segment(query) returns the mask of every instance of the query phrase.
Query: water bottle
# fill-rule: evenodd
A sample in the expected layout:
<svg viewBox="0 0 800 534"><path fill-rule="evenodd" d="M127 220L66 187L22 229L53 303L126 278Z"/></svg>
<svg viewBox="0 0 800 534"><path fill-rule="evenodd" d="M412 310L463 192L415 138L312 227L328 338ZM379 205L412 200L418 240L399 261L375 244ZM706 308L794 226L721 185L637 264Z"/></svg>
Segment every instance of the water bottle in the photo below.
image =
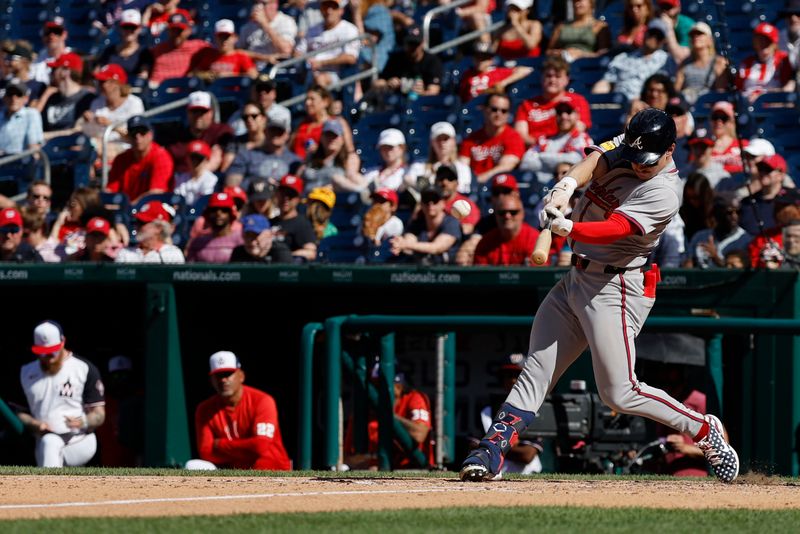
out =
<svg viewBox="0 0 800 534"><path fill-rule="evenodd" d="M416 101L417 100L419 96L415 90L415 87L418 81L421 81L422 77L418 76L414 79L414 83L411 87L408 93L407 97L410 102Z"/></svg>

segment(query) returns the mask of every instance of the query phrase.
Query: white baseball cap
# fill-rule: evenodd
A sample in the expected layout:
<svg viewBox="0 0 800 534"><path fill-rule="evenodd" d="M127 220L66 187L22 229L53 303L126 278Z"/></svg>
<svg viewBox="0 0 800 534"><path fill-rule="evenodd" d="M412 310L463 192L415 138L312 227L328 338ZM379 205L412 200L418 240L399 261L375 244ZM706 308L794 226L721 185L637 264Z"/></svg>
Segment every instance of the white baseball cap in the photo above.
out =
<svg viewBox="0 0 800 534"><path fill-rule="evenodd" d="M141 26L141 15L139 11L135 9L125 9L121 14L119 21L119 25L132 25Z"/></svg>
<svg viewBox="0 0 800 534"><path fill-rule="evenodd" d="M210 93L202 91L196 91L189 94L188 99L188 109L197 108L211 109L211 98Z"/></svg>
<svg viewBox="0 0 800 534"><path fill-rule="evenodd" d="M441 121L436 123L431 126L430 139L433 140L442 135L447 135L448 137L455 138L456 136L456 132L454 126L448 122Z"/></svg>
<svg viewBox="0 0 800 534"><path fill-rule="evenodd" d="M505 3L506 8L513 5L517 7L522 10L530 8L533 4L533 0L507 0Z"/></svg>
<svg viewBox="0 0 800 534"><path fill-rule="evenodd" d="M210 368L209 376L219 372L230 372L235 371L241 367L239 360L233 352L229 351L219 351L211 355L209 360Z"/></svg>
<svg viewBox="0 0 800 534"><path fill-rule="evenodd" d="M743 149L745 153L755 157L759 157L763 156L767 157L775 155L775 149L773 144L768 140L760 138L755 138L750 140L748 145Z"/></svg>
<svg viewBox="0 0 800 534"><path fill-rule="evenodd" d="M714 35L713 34L711 27L706 23L702 21L694 22L694 25L690 28L689 33L697 32L705 34L710 37Z"/></svg>
<svg viewBox="0 0 800 534"><path fill-rule="evenodd" d="M62 329L60 325L54 321L46 321L39 324L34 330L32 352L38 355L50 354L59 351L64 345L64 338Z"/></svg>
<svg viewBox="0 0 800 534"><path fill-rule="evenodd" d="M225 33L226 34L235 34L235 26L233 21L229 19L221 19L215 23L215 34Z"/></svg>
<svg viewBox="0 0 800 534"><path fill-rule="evenodd" d="M376 146L397 146L406 144L406 140L404 134L399 130L392 127L381 132Z"/></svg>
<svg viewBox="0 0 800 534"><path fill-rule="evenodd" d="M108 371L112 373L120 371L127 371L132 370L133 366L132 361L127 357L122 355L118 355L111 358L108 363Z"/></svg>

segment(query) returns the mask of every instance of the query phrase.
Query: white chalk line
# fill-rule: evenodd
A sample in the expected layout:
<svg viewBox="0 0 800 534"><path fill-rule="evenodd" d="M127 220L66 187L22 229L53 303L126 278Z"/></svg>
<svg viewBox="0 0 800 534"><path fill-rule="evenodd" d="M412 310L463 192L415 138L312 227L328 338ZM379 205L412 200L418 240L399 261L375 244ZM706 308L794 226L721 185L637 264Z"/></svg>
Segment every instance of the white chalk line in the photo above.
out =
<svg viewBox="0 0 800 534"><path fill-rule="evenodd" d="M177 497L138 499L114 500L90 502L69 502L14 504L0 505L0 510L36 509L49 508L71 508L101 506L117 506L143 504L214 501L222 501L287 497L331 496L354 495L399 494L430 493L451 492L455 488L437 488L435 489L378 490L330 491L319 491L280 493L270 493L212 496ZM477 492L486 490L478 488L472 489L460 488L454 490L460 492Z"/></svg>

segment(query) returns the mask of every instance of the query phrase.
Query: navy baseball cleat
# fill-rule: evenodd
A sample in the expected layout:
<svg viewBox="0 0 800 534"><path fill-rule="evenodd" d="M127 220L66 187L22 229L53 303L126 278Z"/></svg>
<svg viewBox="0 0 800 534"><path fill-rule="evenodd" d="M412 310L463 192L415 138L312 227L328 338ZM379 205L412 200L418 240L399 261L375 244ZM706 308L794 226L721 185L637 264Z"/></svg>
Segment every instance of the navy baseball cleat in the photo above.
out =
<svg viewBox="0 0 800 534"><path fill-rule="evenodd" d="M459 475L461 480L467 482L480 482L494 479L497 475L491 472L488 466L491 462L489 450L478 448L471 452L463 462Z"/></svg>
<svg viewBox="0 0 800 534"><path fill-rule="evenodd" d="M709 430L707 435L701 440L696 443L711 466L714 473L718 480L727 483L733 482L738 475L739 469L739 461L737 453L724 439L723 426L720 420L715 415L706 415L705 418L709 425Z"/></svg>

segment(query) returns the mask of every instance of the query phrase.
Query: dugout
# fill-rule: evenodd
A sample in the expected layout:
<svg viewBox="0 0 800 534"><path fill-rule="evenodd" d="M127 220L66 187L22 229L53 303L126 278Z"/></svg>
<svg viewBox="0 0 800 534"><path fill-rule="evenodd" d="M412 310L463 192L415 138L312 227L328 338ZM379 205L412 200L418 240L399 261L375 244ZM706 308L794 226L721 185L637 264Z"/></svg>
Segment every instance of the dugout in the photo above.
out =
<svg viewBox="0 0 800 534"><path fill-rule="evenodd" d="M198 402L212 393L207 376L207 357L216 350L229 349L239 354L249 384L270 392L277 400L284 441L291 457L296 457L297 445L298 359L301 329L306 323L344 314L439 315L533 315L541 299L565 271L557 269L435 268L359 266L227 266L7 265L0 267L0 279L5 303L0 398L12 400L18 388L19 367L30 359L31 328L42 319L55 319L63 325L70 349L94 362L103 371L111 356L124 353L133 359L146 388L145 461L147 465L178 465L193 454L193 410ZM744 332L724 335L724 419L745 467L796 476L795 437L800 417L800 351L793 336L754 335ZM652 317L717 314L721 316L800 319L797 274L793 272L665 270ZM456 431L460 436L475 432L475 415L494 386L492 370L505 355L527 347L528 328L458 329ZM416 387L429 392L434 384L433 340L422 336L398 335L397 354ZM6 463L30 463L32 457L4 422L1 446ZM560 384L567 384L570 378L591 378L589 360L582 357ZM313 433L321 432L319 410L315 401ZM315 365L315 384L320 373L320 365Z"/></svg>

